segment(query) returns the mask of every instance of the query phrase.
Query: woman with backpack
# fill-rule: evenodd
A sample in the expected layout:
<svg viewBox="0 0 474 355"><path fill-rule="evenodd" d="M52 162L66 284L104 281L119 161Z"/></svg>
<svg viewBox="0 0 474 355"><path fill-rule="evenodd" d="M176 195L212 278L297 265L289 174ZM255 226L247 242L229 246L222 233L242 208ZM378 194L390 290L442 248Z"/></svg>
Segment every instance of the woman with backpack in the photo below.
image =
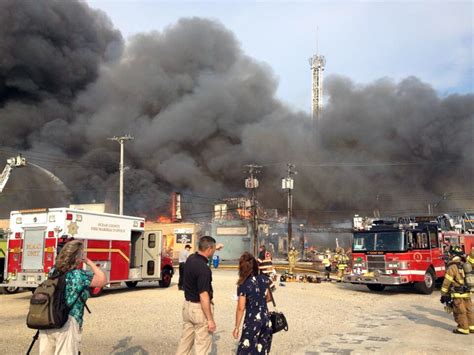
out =
<svg viewBox="0 0 474 355"><path fill-rule="evenodd" d="M272 330L267 303L271 301L271 296L268 291L272 280L263 274L259 274L258 262L252 254L244 252L240 258L239 263L239 279L237 283L238 304L237 305L235 327L233 331L233 335L236 340L239 335L240 325L245 310L245 317L242 329L242 333L237 350L237 354L268 354L270 351L273 331Z"/></svg>
<svg viewBox="0 0 474 355"><path fill-rule="evenodd" d="M64 300L70 309L68 319L62 328L40 330L40 355L75 355L79 353L79 347L82 336L82 326L85 303L89 295L89 287L104 287L107 282L104 272L90 260L83 257L83 243L78 240L73 240L66 243L57 257L53 272L57 275L65 275L65 284ZM84 261L92 271L86 271L79 268Z"/></svg>

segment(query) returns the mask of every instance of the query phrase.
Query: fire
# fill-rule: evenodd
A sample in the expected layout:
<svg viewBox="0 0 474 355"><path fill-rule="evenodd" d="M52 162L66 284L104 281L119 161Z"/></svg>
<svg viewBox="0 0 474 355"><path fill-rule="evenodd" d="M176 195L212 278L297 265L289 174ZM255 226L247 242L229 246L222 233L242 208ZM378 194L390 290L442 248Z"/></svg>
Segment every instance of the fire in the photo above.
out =
<svg viewBox="0 0 474 355"><path fill-rule="evenodd" d="M164 216L158 216L156 221L159 223L172 223L171 218Z"/></svg>
<svg viewBox="0 0 474 355"><path fill-rule="evenodd" d="M237 211L241 218L246 219L250 219L252 217L252 213L251 213L250 209L246 208L238 208Z"/></svg>

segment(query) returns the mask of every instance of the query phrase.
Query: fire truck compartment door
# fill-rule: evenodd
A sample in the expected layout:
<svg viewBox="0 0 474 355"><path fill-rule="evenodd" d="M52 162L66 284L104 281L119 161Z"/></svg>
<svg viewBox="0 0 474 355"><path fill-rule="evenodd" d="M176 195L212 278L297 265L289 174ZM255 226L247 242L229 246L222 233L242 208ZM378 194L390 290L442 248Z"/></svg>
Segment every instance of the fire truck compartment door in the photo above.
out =
<svg viewBox="0 0 474 355"><path fill-rule="evenodd" d="M153 278L159 278L161 270L161 260L162 238L162 231L145 231L144 234L143 252L142 275L142 279Z"/></svg>
<svg viewBox="0 0 474 355"><path fill-rule="evenodd" d="M44 242L45 236L45 228L32 228L30 229L25 229L24 236L24 246L22 262L22 270L37 270L42 271L43 269Z"/></svg>

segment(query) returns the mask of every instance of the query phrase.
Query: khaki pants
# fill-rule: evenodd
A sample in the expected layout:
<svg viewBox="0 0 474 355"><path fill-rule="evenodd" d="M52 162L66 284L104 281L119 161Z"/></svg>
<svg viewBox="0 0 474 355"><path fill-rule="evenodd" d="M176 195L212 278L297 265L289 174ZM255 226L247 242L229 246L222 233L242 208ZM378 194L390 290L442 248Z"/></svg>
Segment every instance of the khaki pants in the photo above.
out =
<svg viewBox="0 0 474 355"><path fill-rule="evenodd" d="M68 320L62 328L58 329L53 329L41 330L39 336L39 355L75 355L79 353L79 346L82 339L82 332L77 321L73 317L69 316Z"/></svg>
<svg viewBox="0 0 474 355"><path fill-rule="evenodd" d="M207 319L201 307L201 303L195 303L184 301L182 312L183 320L183 329L181 339L175 355L186 355L190 354L193 346L194 345L196 355L206 355L210 353L212 342L212 333L209 333Z"/></svg>
<svg viewBox="0 0 474 355"><path fill-rule="evenodd" d="M472 303L470 298L453 298L453 313L454 319L457 324L457 330L463 333L467 334L471 329L474 330L474 315L472 311Z"/></svg>

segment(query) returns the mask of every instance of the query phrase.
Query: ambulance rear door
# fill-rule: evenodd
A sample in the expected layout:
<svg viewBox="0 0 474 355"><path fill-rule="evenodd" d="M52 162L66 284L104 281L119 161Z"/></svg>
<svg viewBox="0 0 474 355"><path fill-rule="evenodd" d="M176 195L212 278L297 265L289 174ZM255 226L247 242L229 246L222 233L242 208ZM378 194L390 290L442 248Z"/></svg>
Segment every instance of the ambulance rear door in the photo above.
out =
<svg viewBox="0 0 474 355"><path fill-rule="evenodd" d="M43 273L44 244L46 228L44 227L40 227L36 228L25 228L24 231L23 257L22 260L22 270L31 272L36 271Z"/></svg>
<svg viewBox="0 0 474 355"><path fill-rule="evenodd" d="M160 278L161 272L161 257L162 235L162 231L145 231L144 234L143 247L143 251L142 255L143 259L142 276L143 279L156 279Z"/></svg>

